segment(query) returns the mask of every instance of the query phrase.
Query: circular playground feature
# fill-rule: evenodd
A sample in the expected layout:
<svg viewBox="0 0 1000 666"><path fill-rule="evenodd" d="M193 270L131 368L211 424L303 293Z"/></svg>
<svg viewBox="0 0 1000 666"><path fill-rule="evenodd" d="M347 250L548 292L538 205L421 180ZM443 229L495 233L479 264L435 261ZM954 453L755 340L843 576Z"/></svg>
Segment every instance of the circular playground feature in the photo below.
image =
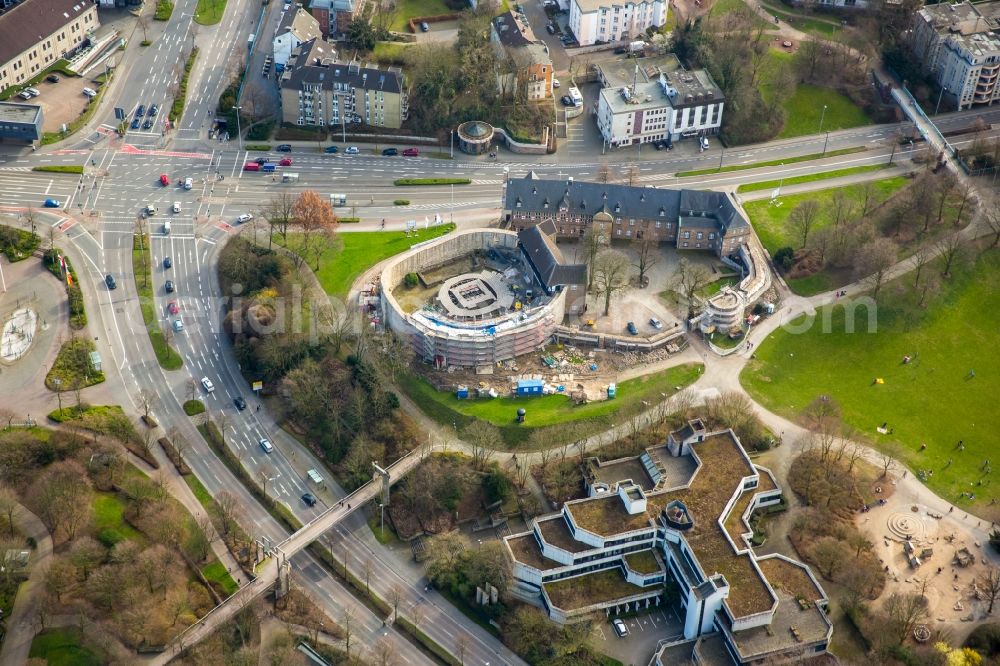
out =
<svg viewBox="0 0 1000 666"><path fill-rule="evenodd" d="M887 526L890 532L898 538L905 540L922 540L926 535L925 525L922 520L917 516L910 515L903 513L894 513L889 516L887 520Z"/></svg>
<svg viewBox="0 0 1000 666"><path fill-rule="evenodd" d="M39 323L37 313L32 309L22 308L14 311L11 315L3 324L3 328L0 334L0 360L11 363L19 359L27 353L35 337Z"/></svg>

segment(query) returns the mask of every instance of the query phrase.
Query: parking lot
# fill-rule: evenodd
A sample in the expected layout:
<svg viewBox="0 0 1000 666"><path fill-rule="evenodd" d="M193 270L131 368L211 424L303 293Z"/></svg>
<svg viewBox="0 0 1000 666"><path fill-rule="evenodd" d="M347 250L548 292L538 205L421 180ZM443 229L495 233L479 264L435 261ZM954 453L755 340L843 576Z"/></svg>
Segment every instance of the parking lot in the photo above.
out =
<svg viewBox="0 0 1000 666"><path fill-rule="evenodd" d="M24 103L41 105L44 116L43 132L57 132L63 123L68 124L80 116L86 106L88 99L82 92L83 87L98 88L95 84L88 79L80 77L67 77L61 74L57 74L61 80L57 83L51 83L44 79L33 86L42 94ZM12 101L25 102L16 96Z"/></svg>
<svg viewBox="0 0 1000 666"><path fill-rule="evenodd" d="M622 619L630 633L622 639L618 637L611 623L613 616L606 621L598 623L595 630L594 645L597 651L615 658L627 665L647 664L659 641L665 639L679 637L683 634L683 624L674 609L661 607L639 615Z"/></svg>
<svg viewBox="0 0 1000 666"><path fill-rule="evenodd" d="M451 21L428 22L429 31L427 33L419 31L415 34L417 43L437 42L440 43L452 43L457 40L459 23L456 19Z"/></svg>

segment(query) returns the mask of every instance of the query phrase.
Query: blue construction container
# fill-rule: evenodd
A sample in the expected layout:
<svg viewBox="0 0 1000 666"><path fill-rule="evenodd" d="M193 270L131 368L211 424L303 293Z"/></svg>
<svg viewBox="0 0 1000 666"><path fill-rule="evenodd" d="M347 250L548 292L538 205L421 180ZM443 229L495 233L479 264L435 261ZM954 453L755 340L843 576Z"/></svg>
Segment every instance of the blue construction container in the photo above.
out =
<svg viewBox="0 0 1000 666"><path fill-rule="evenodd" d="M616 384L613 383L608 386L607 391L607 395L609 399L616 397Z"/></svg>
<svg viewBox="0 0 1000 666"><path fill-rule="evenodd" d="M463 385L458 385L456 392L456 398L461 399L469 399L469 391L468 387Z"/></svg>
<svg viewBox="0 0 1000 666"><path fill-rule="evenodd" d="M541 395L543 390L543 381L539 379L523 379L518 381L516 389L516 395Z"/></svg>

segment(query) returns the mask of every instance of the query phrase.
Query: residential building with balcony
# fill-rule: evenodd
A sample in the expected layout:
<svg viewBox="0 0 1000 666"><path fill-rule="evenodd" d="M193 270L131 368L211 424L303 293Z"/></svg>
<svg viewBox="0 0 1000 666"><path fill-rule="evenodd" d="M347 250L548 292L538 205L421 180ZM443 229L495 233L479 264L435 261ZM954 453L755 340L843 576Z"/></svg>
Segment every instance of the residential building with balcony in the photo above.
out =
<svg viewBox="0 0 1000 666"><path fill-rule="evenodd" d="M406 119L408 108L402 71L397 68L381 70L376 66L356 62L339 62L332 48L320 39L312 39L294 51L280 79L283 121L299 125L336 126L361 123L372 126L398 129Z"/></svg>
<svg viewBox="0 0 1000 666"><path fill-rule="evenodd" d="M503 95L507 94L519 96L530 101L538 101L552 96L553 67L547 46L536 38L527 22L520 20L516 14L510 11L494 18L491 25L491 40L499 56L509 58L511 66L496 73L498 91Z"/></svg>
<svg viewBox="0 0 1000 666"><path fill-rule="evenodd" d="M23 85L60 59L66 57L87 43L93 33L100 25L96 4L87 0L22 0L16 4L0 8L0 75L0 92L12 86Z"/></svg>
<svg viewBox="0 0 1000 666"><path fill-rule="evenodd" d="M725 101L722 93L706 70L685 70L673 53L665 56L636 59L615 58L594 63L602 88L599 94L597 109L597 125L607 146L614 147L659 141L676 141L681 139L717 134L720 130Z"/></svg>
<svg viewBox="0 0 1000 666"><path fill-rule="evenodd" d="M569 0L569 27L581 46L588 46L599 42L608 43L624 41L643 36L648 27L662 27L667 21L669 6L666 0L615 1L611 0Z"/></svg>
<svg viewBox="0 0 1000 666"><path fill-rule="evenodd" d="M670 605L681 620L680 636L664 636L649 663L664 666L681 663L744 664L800 660L827 652L833 627L826 615L827 596L808 566L781 555L757 556L751 545L750 514L781 502L781 492L769 470L753 464L732 430L709 432L698 418L670 435L664 444L647 449L639 456L606 461L591 457L585 464L584 480L590 497L566 502L558 513L533 519L530 531L505 537L504 542L514 572L513 596L542 608L555 622L566 623L603 611L607 616Z"/></svg>
<svg viewBox="0 0 1000 666"><path fill-rule="evenodd" d="M289 10L283 14L273 40L273 60L279 73L286 65L291 56L292 52L305 42L322 37L319 21L311 14L300 7L296 7L295 11Z"/></svg>
<svg viewBox="0 0 1000 666"><path fill-rule="evenodd" d="M1000 99L1000 13L1000 2L973 3L964 2L953 4L927 5L915 13L913 28L910 34L910 46L923 71L937 83L949 105L959 110L982 104L990 105Z"/></svg>

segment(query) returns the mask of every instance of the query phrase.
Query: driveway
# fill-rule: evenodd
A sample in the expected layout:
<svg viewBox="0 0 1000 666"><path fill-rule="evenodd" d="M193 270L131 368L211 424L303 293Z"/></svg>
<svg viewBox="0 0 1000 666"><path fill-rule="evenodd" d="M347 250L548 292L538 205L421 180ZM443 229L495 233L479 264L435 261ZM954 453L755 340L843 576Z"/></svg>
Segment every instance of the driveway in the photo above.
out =
<svg viewBox="0 0 1000 666"><path fill-rule="evenodd" d="M646 664L660 640L677 637L683 635L683 625L673 609L662 605L645 613L623 619L629 631L629 635L623 638L618 637L609 621L598 623L592 636L592 643L597 651L615 658L627 665Z"/></svg>
<svg viewBox="0 0 1000 666"><path fill-rule="evenodd" d="M427 33L418 30L416 34L416 39L417 43L444 43L449 44L454 43L457 39L459 22L455 20L450 21L432 22L428 24L430 29Z"/></svg>

